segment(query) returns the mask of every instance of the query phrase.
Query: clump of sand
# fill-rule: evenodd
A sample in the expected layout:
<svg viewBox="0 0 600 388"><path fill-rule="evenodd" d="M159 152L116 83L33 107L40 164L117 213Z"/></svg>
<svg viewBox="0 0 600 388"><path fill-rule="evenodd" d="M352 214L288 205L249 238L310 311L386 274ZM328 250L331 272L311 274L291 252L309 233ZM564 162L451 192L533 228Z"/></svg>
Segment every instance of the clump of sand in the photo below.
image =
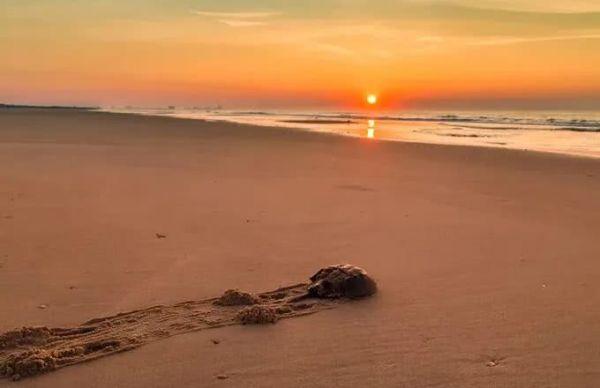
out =
<svg viewBox="0 0 600 388"><path fill-rule="evenodd" d="M9 377L16 381L24 377L34 376L43 373L56 369L56 358L49 351L42 349L33 349L31 350L14 354L10 354L0 365L0 375L4 377Z"/></svg>
<svg viewBox="0 0 600 388"><path fill-rule="evenodd" d="M245 306L254 305L260 303L259 298L249 293L238 291L240 290L231 289L226 291L221 297L214 302L215 305L224 306Z"/></svg>
<svg viewBox="0 0 600 388"><path fill-rule="evenodd" d="M278 315L275 309L271 307L262 305L256 305L254 306L248 307L238 312L237 316L237 320L243 324L258 324L275 323L278 319Z"/></svg>
<svg viewBox="0 0 600 388"><path fill-rule="evenodd" d="M22 327L24 328L9 331L1 335L0 336L0 349L18 346L29 345L37 345L45 343L52 334L51 330L46 327Z"/></svg>

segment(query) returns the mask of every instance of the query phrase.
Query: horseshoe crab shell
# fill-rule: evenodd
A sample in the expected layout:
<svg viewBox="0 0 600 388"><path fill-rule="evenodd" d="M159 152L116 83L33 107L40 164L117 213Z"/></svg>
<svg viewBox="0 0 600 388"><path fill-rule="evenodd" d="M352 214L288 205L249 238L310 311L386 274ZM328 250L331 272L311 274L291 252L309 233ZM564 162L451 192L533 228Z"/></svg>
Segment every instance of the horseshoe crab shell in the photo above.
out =
<svg viewBox="0 0 600 388"><path fill-rule="evenodd" d="M335 265L324 268L320 270L310 278L311 282L308 288L308 294L310 297L323 298L339 298L343 297L354 298L358 298L372 295L377 292L377 287L376 283L367 273L363 268L345 264L343 265Z"/></svg>

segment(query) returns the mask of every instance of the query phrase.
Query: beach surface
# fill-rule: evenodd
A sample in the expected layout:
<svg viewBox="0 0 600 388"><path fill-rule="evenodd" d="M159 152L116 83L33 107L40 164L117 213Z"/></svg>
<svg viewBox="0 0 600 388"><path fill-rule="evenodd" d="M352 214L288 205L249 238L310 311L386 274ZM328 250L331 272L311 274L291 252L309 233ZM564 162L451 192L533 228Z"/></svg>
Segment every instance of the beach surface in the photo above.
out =
<svg viewBox="0 0 600 388"><path fill-rule="evenodd" d="M232 326L173 336L137 349L17 382L0 379L0 386L37 387L140 387L211 386L278 387L304 386L441 387L598 387L600 378L600 159L500 149L379 141L240 124L59 109L0 109L0 332L23 326L74 326L91 319L152 306L217 297L230 287L257 293L308 280L320 267L345 262L365 268L379 283L378 295L310 315L261 326Z"/></svg>

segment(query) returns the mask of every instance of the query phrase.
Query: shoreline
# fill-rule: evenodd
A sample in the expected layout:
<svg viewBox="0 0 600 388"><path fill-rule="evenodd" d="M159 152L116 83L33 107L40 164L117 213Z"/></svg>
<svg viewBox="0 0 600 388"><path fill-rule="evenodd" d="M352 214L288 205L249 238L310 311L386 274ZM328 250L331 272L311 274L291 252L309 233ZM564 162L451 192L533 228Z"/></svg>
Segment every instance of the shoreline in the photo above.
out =
<svg viewBox="0 0 600 388"><path fill-rule="evenodd" d="M12 104L0 103L0 109L26 109L55 110L77 110L88 111L101 110L101 107L87 106L79 106L75 105L71 106L59 105L38 105L16 104Z"/></svg>
<svg viewBox="0 0 600 388"><path fill-rule="evenodd" d="M327 134L344 137L364 139L365 134L329 130L316 130L306 126L294 126L294 124L320 124L329 127L338 124L357 124L360 120L356 121L334 120L297 120L291 119L285 120L276 120L281 125L242 122L238 122L234 120L222 119L215 119L195 118L183 115L140 112L111 111L103 108L92 111L114 114L127 114L151 117L166 117L187 120L193 120L207 122L220 122L241 125L247 125L251 127L261 127L298 130L303 132ZM448 139L435 141L433 140L428 141L421 139L404 139L388 137L369 139L370 141L438 145L448 146L471 147L490 149L512 150L526 152L535 152L547 154L553 154L585 158L594 159L600 159L600 153L595 153L591 154L590 151L573 151L527 148L522 148L505 144L496 144L493 142L486 144L471 144L451 143ZM588 134L598 137L600 143L600 133L596 131L572 130L556 129L555 132L573 132L581 134ZM468 135L464 136L454 136L463 138L476 137L487 137L479 135ZM448 130L451 130L450 124L444 123L440 125L448 126ZM428 123L435 121L428 119ZM390 119L382 119L384 122ZM522 130L523 131L530 131L530 129ZM452 137L455 135L448 135Z"/></svg>
<svg viewBox="0 0 600 388"><path fill-rule="evenodd" d="M300 127L286 126L274 126L250 124L224 120L208 120L196 118L181 117L169 115L161 115L131 112L116 112L93 108L89 109L83 108L76 108L71 111L83 113L100 114L128 117L130 116L168 120L195 122L218 125L220 123L230 126L239 127L246 127L251 130L283 131L281 133L297 133L306 134L312 136L320 136L354 140L378 143L411 145L438 148L455 148L457 149L468 148L484 151L532 154L542 156L552 156L560 158L570 158L599 161L600 157L586 154L569 153L565 153L557 151L546 151L531 149L510 148L494 146L487 146L472 144L458 144L436 143L421 141L393 140L394 139L368 139L363 136L346 135L338 133L323 131L314 131ZM58 107L56 108L19 108L18 110L42 111L59 112L62 110L68 112L72 110L69 108ZM0 108L0 115L2 112L2 108Z"/></svg>

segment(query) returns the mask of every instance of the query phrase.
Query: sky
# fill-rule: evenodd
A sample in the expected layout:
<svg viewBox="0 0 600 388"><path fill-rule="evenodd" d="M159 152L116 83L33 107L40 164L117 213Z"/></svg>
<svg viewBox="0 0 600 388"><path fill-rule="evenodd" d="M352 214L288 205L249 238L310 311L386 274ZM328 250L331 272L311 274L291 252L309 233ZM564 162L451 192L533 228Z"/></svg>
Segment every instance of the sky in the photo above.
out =
<svg viewBox="0 0 600 388"><path fill-rule="evenodd" d="M117 106L222 106L226 108L285 109L360 109L368 92L379 95L380 109L527 109L600 110L600 0L185 0L0 0L0 102L15 103Z"/></svg>

